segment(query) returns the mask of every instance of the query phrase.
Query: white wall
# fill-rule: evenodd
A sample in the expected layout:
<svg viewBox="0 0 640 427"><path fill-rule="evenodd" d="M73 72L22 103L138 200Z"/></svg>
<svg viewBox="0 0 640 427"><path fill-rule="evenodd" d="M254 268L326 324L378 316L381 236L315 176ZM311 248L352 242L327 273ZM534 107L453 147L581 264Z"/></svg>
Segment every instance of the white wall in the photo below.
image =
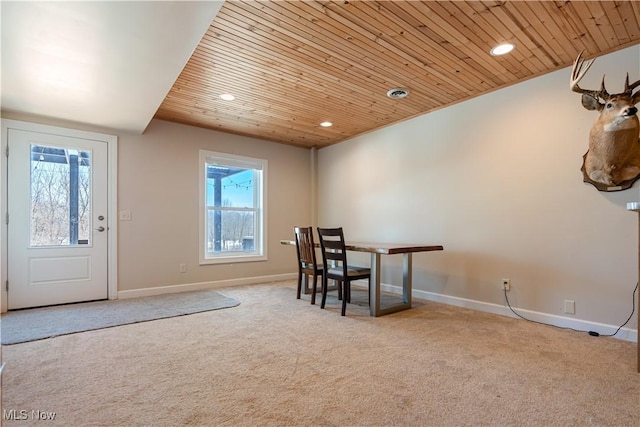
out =
<svg viewBox="0 0 640 427"><path fill-rule="evenodd" d="M119 291L189 284L232 281L249 278L263 278L267 280L296 271L295 248L283 246L279 243L280 239L293 237L293 225L308 224L311 220L310 199L309 150L162 121L154 120L142 136L122 135L119 140L119 182L118 209L131 211L132 221L119 221ZM267 249L268 261L259 262L207 265L198 265L199 254L198 159L200 148L209 150L264 159L268 161L267 191L268 203ZM180 263L187 263L187 273L179 273Z"/></svg>
<svg viewBox="0 0 640 427"><path fill-rule="evenodd" d="M512 287L509 296L512 305L544 317L563 316L556 323L571 323L573 319L619 326L632 311L632 294L638 275L638 232L637 215L626 210L626 202L640 200L638 185L626 191L605 193L582 181L582 157L587 149L589 129L597 114L582 108L579 95L568 90L570 69L566 69L383 129L319 151L318 224L324 226L343 226L348 240L443 244L444 252L414 254L414 287L420 296L481 308L504 307L504 297L499 285L502 278L511 278ZM609 92L622 92L626 70L632 80L640 78L640 45L599 58L580 86L597 88L602 74L606 72ZM384 257L382 282L398 281L400 259ZM576 312L574 316L563 313L563 301L575 300ZM626 327L635 329L636 316ZM366 256L357 261L368 262Z"/></svg>
<svg viewBox="0 0 640 427"><path fill-rule="evenodd" d="M134 135L88 125L4 112L2 117L61 127L118 135L118 211L129 210L132 215L132 221L118 221L118 297L139 296L158 293L292 278L297 270L295 247L280 245L279 240L293 238L293 226L312 224L312 202L310 190L312 183L310 150L153 119L143 135ZM269 211L267 215L267 261L199 266L198 158L200 149L204 149L264 159L268 160L267 194ZM179 273L180 263L187 263L187 273ZM6 251L1 247L0 255Z"/></svg>

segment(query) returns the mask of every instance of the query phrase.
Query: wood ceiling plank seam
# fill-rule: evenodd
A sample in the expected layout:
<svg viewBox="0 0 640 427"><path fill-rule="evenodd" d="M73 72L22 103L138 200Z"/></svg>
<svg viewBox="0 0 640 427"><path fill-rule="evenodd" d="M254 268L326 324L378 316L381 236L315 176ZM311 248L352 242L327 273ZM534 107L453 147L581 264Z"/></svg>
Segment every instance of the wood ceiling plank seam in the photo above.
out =
<svg viewBox="0 0 640 427"><path fill-rule="evenodd" d="M171 104L181 104L194 111L208 112L212 114L220 114L220 111L235 115L242 115L249 113L256 115L271 116L286 120L292 115L308 118L318 115L317 111L307 109L303 99L298 102L270 100L272 101L253 101L250 107L243 106L238 103L229 104L228 106L221 103L210 106L190 103L190 96L183 102L181 102L182 96L170 95L164 107L169 109ZM388 109L376 111L359 108L348 108L348 106L341 109L348 110L350 119L357 119L358 122L367 121L376 121L386 122L390 116L396 119L410 114L414 114L419 111L416 107L411 111L406 112L404 111L400 112ZM314 120L302 120L294 119L300 124L308 125L314 127L324 119L321 116ZM340 122L345 123L344 119Z"/></svg>
<svg viewBox="0 0 640 427"><path fill-rule="evenodd" d="M225 132L249 136L254 138L258 137L262 139L281 143L298 145L303 146L324 146L334 144L345 138L345 135L340 135L330 136L317 134L281 131L268 129L255 124L242 123L242 127L226 127L224 130ZM219 126L217 130L222 130L219 128L225 126Z"/></svg>
<svg viewBox="0 0 640 427"><path fill-rule="evenodd" d="M613 24L609 18L602 5L603 3L599 1L595 1L591 2L587 2L586 6L590 11L595 20L596 25L602 34L608 45L609 50L614 48L619 44L617 35L613 27Z"/></svg>
<svg viewBox="0 0 640 427"><path fill-rule="evenodd" d="M441 18L434 9L438 7L438 2L411 2L409 3L400 3L400 7L410 14L415 9L421 16L436 24L448 36L452 39L457 41L461 47L473 42L453 24ZM394 2L385 1L383 5L391 4L396 5ZM413 8L410 11L409 8Z"/></svg>
<svg viewBox="0 0 640 427"><path fill-rule="evenodd" d="M240 124L239 119L244 126L248 123L255 123L256 126L265 125L265 119L259 119L251 118L247 119L229 112L225 112L213 118L199 110L187 110L190 117L205 117L210 121L220 122L220 126L226 126L230 121L237 128ZM274 120L270 120L270 127L276 129L277 131L290 130L294 129L290 121ZM315 125L306 127L304 131L298 131L302 133L311 133L318 130L324 133L344 134L344 132L337 132L337 128L333 132L329 129L320 128L316 123ZM180 114L184 114L185 109L179 109L180 113L172 114L172 116L179 116ZM167 113L162 112L157 115L159 117L166 117ZM360 125L355 127L356 130L364 128Z"/></svg>
<svg viewBox="0 0 640 427"><path fill-rule="evenodd" d="M234 129L247 128L252 127L265 129L265 133L271 133L291 135L297 135L296 138L303 138L315 134L308 130L302 130L280 121L265 122L265 120L249 119L228 114L217 116L213 119L208 115L197 111L187 112L186 114L184 109L178 114L163 117L159 115L159 118L171 117L173 118L178 117L194 119L198 121L205 122L217 128ZM340 135L327 136L329 135L321 135L325 138L333 138Z"/></svg>
<svg viewBox="0 0 640 427"><path fill-rule="evenodd" d="M358 93L370 94L366 92L363 92L363 88L365 91L368 89L362 86L362 76L353 76L350 74L346 74L341 73L337 74L331 75L332 77L341 79L343 81L349 81L352 85L351 89L355 90ZM284 64L291 64L292 54L289 54L289 56L281 55L276 55L282 58L278 66L284 66ZM307 71L311 72L311 75L319 74L323 74L325 72L315 67L307 67ZM263 54L260 50L255 50L255 54ZM269 58L272 59L274 55L270 55ZM300 62L295 62L299 65L303 64ZM250 50L253 46L249 48ZM326 74L324 77L326 78Z"/></svg>
<svg viewBox="0 0 640 427"><path fill-rule="evenodd" d="M536 4L540 7L544 8L553 22L553 34L562 49L560 53L560 64L559 69L571 65L577 54L583 48L577 44L579 40L574 27L567 22L561 9L555 1L543 1Z"/></svg>
<svg viewBox="0 0 640 427"><path fill-rule="evenodd" d="M383 87L383 90L393 87L399 87L408 86L408 82L423 81L423 70L414 66L409 66L408 72L404 72L406 67L398 67L391 69L386 65L390 62L393 63L386 54L378 54L383 56L380 56L373 58L375 64L384 64L381 66L376 66L383 70L388 81L386 86ZM437 85L443 89L437 93L444 98L441 99L448 99L449 95L446 88L446 85L439 84ZM362 43L376 44L368 38L362 39ZM433 85L428 82L423 86L426 88ZM371 53L372 52L371 48L367 47Z"/></svg>
<svg viewBox="0 0 640 427"><path fill-rule="evenodd" d="M474 33L470 38L476 40L475 44L478 48L478 56L482 52L489 52L490 48L496 45L496 37L486 32L492 28L482 17L465 2L440 2L439 4L451 14L457 17L464 27L463 31L468 31ZM495 62L500 65L503 71L495 77L507 82L499 87L503 87L514 82L521 74L532 67L526 67L523 71L523 62L526 66L526 59L523 57L522 61L514 61L512 54L501 56L493 57Z"/></svg>
<svg viewBox="0 0 640 427"><path fill-rule="evenodd" d="M345 54L340 56L335 55L339 48L327 48L326 45L320 44L313 42L313 46L328 53L330 57L336 60L344 61L352 68L342 67L339 68L340 73L343 73L339 77L343 78L345 73L354 74L355 78L355 81L362 82L363 80L363 76L349 71L361 68L364 73L372 77L377 74L371 71L374 69L378 68L375 63L371 63L370 68L364 68L362 60L351 60L347 59L355 57L355 56L353 51L345 52ZM380 71L377 76L381 81L385 81L389 79L389 73L383 74ZM301 40L304 46L310 44L308 40ZM301 53L307 52L306 47L301 47ZM303 25L301 28L297 28L297 30L305 29L309 28ZM385 89L389 87L388 85L380 85ZM326 63L330 63L332 61L323 61ZM339 41L344 45L343 40ZM328 44L332 42L324 42ZM280 1L278 4L282 4Z"/></svg>
<svg viewBox="0 0 640 427"><path fill-rule="evenodd" d="M355 78L346 78L345 76L338 74L325 74L324 71L309 67L305 67L303 63L297 63L298 66L305 68L308 72L303 79L301 76L300 71L296 71L285 64L290 64L286 57L283 57L281 62L276 65L276 68L283 70L287 70L291 69L291 75L294 76L302 81L314 81L313 86L316 90L320 87L323 87L323 80L319 78L327 79L335 82L335 79L339 79L344 82L344 86L348 86L349 90L355 93L359 93L369 95L369 92L363 92L358 85L350 83L353 81L359 81ZM255 54L265 54L257 47L253 46L248 49L255 49ZM267 57L263 60L272 61L274 56L279 56L279 52ZM262 63L263 59L253 58L248 62L257 63ZM274 64L264 64L269 68L273 68Z"/></svg>
<svg viewBox="0 0 640 427"><path fill-rule="evenodd" d="M535 31L528 19L522 19L522 14L519 9L522 3L506 2L501 3L493 2L483 2L486 10L478 8L478 13L485 17L488 21L492 21L492 28L496 29L500 34L509 33L513 35L513 40L504 40L512 42L518 47L524 47L529 51L538 50L540 46L533 34ZM539 62L537 65L538 69L543 69L544 65L540 59L536 57L532 57L522 53L519 48L511 53L519 60L530 60ZM506 9L507 4L513 7L510 9ZM537 72L537 69L531 69L532 72ZM518 55L523 56L518 59Z"/></svg>
<svg viewBox="0 0 640 427"><path fill-rule="evenodd" d="M402 50L421 62L426 62L434 68L436 63L443 70L460 67L454 59L450 59L446 56L451 53L442 45L443 37L436 33L437 38L425 38L424 34L415 28L422 23L416 20L414 24L406 20L407 16L399 3L384 1L385 2L366 1L352 4L353 10L357 10L363 14L358 17L362 26L367 26L370 32L378 31L377 36L383 38L397 49ZM438 57L440 61L425 59L428 57ZM402 21L402 25L397 23ZM424 47L427 46L430 50Z"/></svg>
<svg viewBox="0 0 640 427"><path fill-rule="evenodd" d="M458 2L451 2L464 14L465 14L471 23L471 28L474 28L479 37L486 43L485 51L488 51L497 44L505 41L504 32L515 38L491 11L491 8L479 1L462 1ZM508 72L507 81L513 81L524 73L523 64L529 75L534 74L540 70L538 66L532 63L528 63L529 59L517 49L508 54L496 58Z"/></svg>
<svg viewBox="0 0 640 427"><path fill-rule="evenodd" d="M385 40L388 44L404 54L412 57L416 60L442 72L448 72L453 68L464 68L465 72L471 71L465 64L461 67L442 53L447 51L434 40L425 40L425 34L414 33L410 27L402 26L394 26L393 19L389 19L389 15L394 16L391 11L372 2L349 3L359 8L361 13L359 17L361 24L368 26L368 31L378 31L378 37ZM457 88L452 87L440 86L442 90L446 91L446 102L463 98L474 92L474 84L465 85L466 80L462 79ZM411 88L415 93L415 82L422 80L421 75L399 85ZM417 46L420 41L425 44L431 46L433 50L429 52L425 49ZM430 86L427 90L427 94L432 95L434 86Z"/></svg>
<svg viewBox="0 0 640 427"><path fill-rule="evenodd" d="M255 59L242 65L245 69L254 68L256 72L248 73L245 78L254 80L251 76L255 76L263 81L263 85L268 85L271 83L283 83L299 87L307 87L316 91L324 87L323 80L316 80L302 78L300 74L293 69L290 69L286 66L279 66L275 72L273 67L265 66L260 67L261 59ZM354 92L358 91L364 95L373 95L368 92L362 92L358 85L349 85L345 84L343 89ZM234 73L234 75L242 75L242 73L235 72L231 66L219 71L229 74ZM341 80L344 76L334 73L333 77ZM194 65L197 59L197 54L194 54ZM346 83L350 79L344 79ZM258 71L261 75L257 76Z"/></svg>
<svg viewBox="0 0 640 427"><path fill-rule="evenodd" d="M532 34L531 25L527 20L519 21L504 7L510 3L498 1L484 1L479 3L476 8L478 12L498 34L513 34L513 43L517 46L524 46L526 49L515 49L508 55L503 55L517 61L521 70L520 74L516 73L517 78L524 78L539 74L545 70L545 65L551 62L540 45ZM484 5L484 9L480 7L480 4ZM526 52L530 53L528 56Z"/></svg>
<svg viewBox="0 0 640 427"><path fill-rule="evenodd" d="M311 105L310 99L317 99L316 94L302 94L298 102L293 102L297 100L288 98L287 103L298 105L298 109L304 109L309 106L314 107L323 108L327 111L334 111L338 109L333 102L331 105ZM347 110L351 116L358 116L362 115L361 120L370 119L371 114L376 113L376 111L371 104L361 107L349 103L340 107L342 109ZM183 87L182 93L185 98L192 100L197 96L206 93L196 83L190 82L186 82ZM396 113L404 115L416 113L420 109L414 105L408 105L405 109L398 108ZM389 114L389 108L381 106L378 110L383 114ZM259 103L253 103L254 107L268 108L268 105L264 105ZM269 102L272 106L277 104L277 99L270 98ZM204 105L199 105L198 108L211 108ZM189 90L189 85L194 86ZM361 113L357 113L362 110L366 110ZM216 92L212 90L212 95Z"/></svg>
<svg viewBox="0 0 640 427"><path fill-rule="evenodd" d="M590 34L593 41L596 45L598 51L605 51L609 49L609 43L601 31L595 18L585 3L577 2L571 2L567 4L569 10L573 9L574 10L578 21L582 23L583 27Z"/></svg>
<svg viewBox="0 0 640 427"><path fill-rule="evenodd" d="M560 0L555 2L559 12L562 15L566 25L572 28L571 34L574 40L573 45L578 47L577 52L584 50L588 53L596 51L597 45L591 34L584 24L580 20L577 13L570 2L567 2L563 0Z"/></svg>
<svg viewBox="0 0 640 427"><path fill-rule="evenodd" d="M396 42L393 38L388 37L375 26L371 25L370 21L375 20L380 25L382 25L375 15L375 11L369 9L371 14L367 14L362 10L363 15L358 15L352 12L359 7L366 8L371 2L349 3L349 10L342 8L340 10L344 18L348 19L355 26L361 28L369 34L372 41L377 44L385 47L385 48L394 52L401 57L407 59L415 64L422 64L421 67L430 71L430 73L436 77L440 76L453 90L449 89L445 86L441 87L447 91L448 99L452 98L456 99L460 98L460 93L467 93L468 89L456 81L447 77L448 69L445 65L432 61L426 61L423 55L418 54L406 46ZM444 51L437 43L431 43L435 48Z"/></svg>
<svg viewBox="0 0 640 427"><path fill-rule="evenodd" d="M469 46L469 56L478 63L485 63L489 60L500 66L501 71L492 75L499 78L503 83L493 88L503 87L512 83L517 76L513 75L512 71L503 66L504 59L497 57L491 57L488 52L490 44L484 40L476 33L475 24L471 22L468 16L463 13L454 5L461 2L437 2L437 8L435 3L430 3L430 7L437 11L441 8L442 12L437 12L444 20L446 16L451 16L458 20L462 32L469 33L468 38L476 40L474 44ZM487 40L491 37L485 34Z"/></svg>
<svg viewBox="0 0 640 427"><path fill-rule="evenodd" d="M393 72L389 72L386 68L381 67L381 65L401 58L390 58L383 53L378 53L370 48L369 39L355 41L351 40L350 42L357 47L366 49L372 58L358 56L357 51L351 49L345 50L348 45L345 41L351 36L341 28L333 26L327 28L325 22L319 18L307 18L313 20L314 24L322 28L333 36L343 36L335 38L328 42L333 46L332 51L336 52L340 52L344 55L358 58L357 64L367 65L370 72L375 71L379 76L387 81L392 79L394 82L407 81L412 81L416 79L416 73L410 69L406 72L404 68L395 68ZM435 91L443 98L438 101L448 100L448 94L442 90ZM391 87L403 86L403 83L391 83L388 85L384 86L385 90ZM415 71L422 72L421 68ZM276 4L280 5L282 3L278 2ZM308 16L314 16L309 13Z"/></svg>
<svg viewBox="0 0 640 427"><path fill-rule="evenodd" d="M631 39L628 33L624 23L622 17L619 12L619 7L616 2L610 1L606 1L600 3L610 23L612 30L615 35L616 41L614 45L618 45L627 43L631 41Z"/></svg>
<svg viewBox="0 0 640 427"><path fill-rule="evenodd" d="M299 91L302 97L311 97L311 99L315 99L318 97L317 88L310 87L314 90L312 92L303 88L304 85L300 85L301 89ZM234 93L237 93L239 98L243 94L247 92L251 92L250 88L243 87L239 86L235 86L231 84L227 84L228 88L234 89ZM324 106L307 100L304 104L312 107L319 107ZM362 105L369 108L371 106L370 102ZM240 85L245 84L246 86L247 80L244 80L244 82L241 82ZM269 82L267 81L261 83L265 83L269 84ZM348 103L353 104L353 101Z"/></svg>
<svg viewBox="0 0 640 427"><path fill-rule="evenodd" d="M317 110L305 106L304 102L293 100L287 100L287 103L270 100L250 100L243 102L234 102L222 101L208 104L199 102L193 103L188 93L184 95L171 95L164 107L168 108L172 105L182 105L188 108L200 111L204 113L218 114L222 110L235 114L257 114L262 113L276 117L286 118L299 115L305 117L311 117L317 114ZM318 120L311 124L317 125L322 120Z"/></svg>
<svg viewBox="0 0 640 427"><path fill-rule="evenodd" d="M192 119L185 119L181 121L176 120L176 122L188 125L190 125L234 135L251 138L253 139L257 138L264 141L276 143L309 149L316 147L320 147L334 144L340 142L333 139L325 138L314 140L305 140L303 139L299 140L291 139L293 140L279 138L267 133L261 132L254 127L244 131L229 129L222 130L214 126L211 126L204 122L196 122L194 123Z"/></svg>
<svg viewBox="0 0 640 427"><path fill-rule="evenodd" d="M623 20L628 33L632 41L635 40L637 41L640 40L640 2L630 2L621 2L620 7L620 14L624 17Z"/></svg>
<svg viewBox="0 0 640 427"><path fill-rule="evenodd" d="M446 20L444 16L459 23L458 28L450 37L457 42L453 44L466 56L458 58L462 61L466 63L468 67L474 71L475 75L481 76L483 80L487 80L492 82L488 85L490 89L509 83L509 81L504 79L500 79L501 76L505 76L508 72L498 61L492 60L486 52L482 50L473 38L473 34L467 26L458 21L456 17L444 8L440 3L436 2L422 3L414 2L410 5L419 9L418 13L433 25L437 25L446 35L449 35L447 27L453 27ZM427 16L425 8L430 12ZM451 44L451 39L447 41ZM425 32L420 30L421 33Z"/></svg>
<svg viewBox="0 0 640 427"><path fill-rule="evenodd" d="M525 33L527 38L535 45L533 52L539 52L537 59L541 61L546 69L559 67L561 63L561 53L563 50L551 31L555 24L553 20L539 2L534 1L532 2L507 2L499 9L501 13L505 13L509 18L513 22Z"/></svg>
<svg viewBox="0 0 640 427"><path fill-rule="evenodd" d="M345 102L349 102L351 104L359 104L363 106L368 108L370 107L370 103L365 102L361 103L358 102L358 98L349 98L344 100ZM313 90L317 93L318 92L318 88L317 87L312 85L312 86L308 87ZM314 98L318 97L314 94ZM266 86L265 89L268 89L268 86ZM305 85L298 85L302 87ZM267 83L267 85L269 84L271 83ZM269 71L264 71L267 72Z"/></svg>
<svg viewBox="0 0 640 427"><path fill-rule="evenodd" d="M353 75L353 82L362 82L363 80L372 79L372 83L379 84L380 87L385 88L390 87L386 80L390 77L387 75L378 74L371 68L361 68L361 72L357 70L358 61L347 61L346 57L351 57L354 55L339 56L335 54L331 54L332 49L326 49L321 45L313 44L317 47L321 47L323 51L328 52L329 56L322 61L321 65L325 66L326 65L330 66L337 72L334 74L337 79L344 79L346 75ZM313 55L313 51L307 49L310 44L306 44L306 46L298 49L301 54L309 55Z"/></svg>
<svg viewBox="0 0 640 427"><path fill-rule="evenodd" d="M229 81L225 76L225 88L231 89L237 98L250 98L252 93L263 89L265 84L268 86L270 84L277 85L283 79L275 78L271 80L267 79L254 80L249 77L243 77L239 79L236 77L228 77ZM192 86L196 90L200 90L204 93L218 94L222 92L216 89L216 83L213 83L213 86L206 85L204 89L194 82L183 82L187 87ZM301 85L295 89L301 89L295 92L300 93L302 97L311 94L318 95L317 91L308 90ZM282 95L274 91L274 95L269 96L272 98L281 96ZM229 70L229 75L231 75L232 69L231 67ZM184 73L188 73L187 69ZM309 105L315 107L316 105Z"/></svg>
<svg viewBox="0 0 640 427"><path fill-rule="evenodd" d="M390 27L392 31L397 32L401 31L405 42L392 36L393 42L403 44L410 48L413 53L424 61L431 57L431 62L438 64L445 69L455 69L458 77L469 83L463 96L478 93L478 87L482 87L479 91L490 90L506 82L493 80L494 73L474 62L469 56L466 46L470 45L456 38L468 39L461 35L452 36L432 19L420 15L421 19L412 17L404 8L400 7L400 3L386 1L379 3L380 13L391 25L394 21L394 17L402 20L405 25L398 30ZM437 27L439 31L434 31L441 41L436 39L418 28L424 25L429 31L433 31L425 21ZM459 60L449 59L449 55L453 55ZM421 5L422 3L412 2L411 5ZM426 49L425 45L432 48L431 52ZM414 22L409 21L411 17ZM459 95L454 96L459 99Z"/></svg>
<svg viewBox="0 0 640 427"><path fill-rule="evenodd" d="M422 61L418 61L414 58L410 56L401 54L403 53L397 50L383 40L378 38L374 35L365 31L356 25L352 25L351 28L373 41L377 45L378 45L385 51L396 54L405 60L414 64L429 74L435 79L441 80L445 83L451 84L455 87L460 86L449 78ZM326 14L338 21L345 23L352 22L327 7L325 7ZM310 5L321 3L319 2L312 2L304 4L312 4Z"/></svg>
<svg viewBox="0 0 640 427"><path fill-rule="evenodd" d="M236 70L241 70L246 74L255 71L244 66L249 62L245 59L247 54L242 47L232 44L225 50L226 45L219 41L213 45L208 43L205 36L203 40L193 53L185 68L187 71L197 61L201 64L204 74L211 80L215 80L219 77L216 73L220 72L218 65L219 58L234 58L236 62ZM216 46L215 51L213 50L213 46ZM204 72L208 68L209 72Z"/></svg>
<svg viewBox="0 0 640 427"><path fill-rule="evenodd" d="M216 25L219 35L233 31L239 38L239 46L245 46L250 39L253 42L260 40L267 49L272 51L273 47L285 51L294 50L299 47L300 42L289 42L280 35L283 34L290 35L289 32L281 28L274 28L274 26L255 15L249 14L247 10L240 9L244 14L234 12L235 10L232 5L237 3L231 2L225 10L225 14L218 19ZM209 31L204 36L205 41L209 39ZM292 40L296 39L292 37L288 38Z"/></svg>
<svg viewBox="0 0 640 427"><path fill-rule="evenodd" d="M283 35L292 40L286 48L292 50L296 50L301 45L312 44L318 48L318 51L324 53L327 57L332 56L331 50L323 48L322 44L313 42L314 34L305 27L296 27L290 23L287 19L277 15L275 11L266 7L269 3L252 1L251 3L231 3L237 7L242 4L243 8L238 9L244 14L244 20L240 19L240 22L252 22L248 25L255 25L263 30L262 38L266 39L271 38L267 35L270 29L276 35L275 40L279 43ZM255 7L255 11L248 8Z"/></svg>
<svg viewBox="0 0 640 427"><path fill-rule="evenodd" d="M189 119L199 121L202 123L207 123L207 127L213 127L219 130L220 128L231 129L249 129L247 128L264 129L261 134L286 134L289 138L293 136L298 139L305 139L313 135L319 138L330 140L341 135L335 133L332 137L327 130L325 135L303 131L298 131L294 128L290 126L282 126L276 123L273 123L266 127L264 122L255 120L248 120L233 116L217 118L213 121L218 123L213 125L210 117L197 112L186 114L180 116L185 120ZM178 117L176 114L174 117Z"/></svg>
<svg viewBox="0 0 640 427"><path fill-rule="evenodd" d="M239 123L245 128L249 126L247 120L238 121L238 119L234 117L230 122L236 127L229 127L226 123L228 120L223 121L219 120L220 124L216 126L206 126L209 128L214 128L218 130L230 131L237 131ZM354 133L362 133L368 131L370 128L361 126L353 130L349 130L349 132L344 132L344 131L337 133L335 137L332 137L331 143L335 143ZM311 134L309 131L300 131L299 134L300 134L299 138L307 136ZM259 128L265 124L261 122L255 122L255 125L249 125ZM197 113L187 115L192 121L195 116L201 116ZM271 129L277 129L274 131L283 132L276 126L272 124ZM157 118L171 118L176 116L169 116L163 117L159 114ZM212 119L207 116L203 116L209 123ZM380 127L390 124L391 123L381 123ZM326 132L324 128L318 130ZM320 145L328 145L324 143L320 143ZM290 131L290 126L286 128ZM291 132L287 133L291 135Z"/></svg>
<svg viewBox="0 0 640 427"><path fill-rule="evenodd" d="M332 109L336 109L336 105L337 101L333 100L326 102L314 102L314 100L319 98L316 93L308 91L300 91L300 96L304 101L301 103L306 107L314 107L327 109L329 106ZM363 108L367 109L367 115L372 114L371 110L372 106L370 103L362 103L359 105L351 100L341 102L343 103L342 108ZM402 109L412 113L416 111L415 105L404 103L406 108ZM259 87L253 90L264 90L266 94L270 89L269 84L265 84L265 87ZM234 93L238 94L237 98L242 98L243 89L234 89ZM226 85L233 90L234 86L231 84ZM201 90L198 88L195 86L194 90Z"/></svg>
<svg viewBox="0 0 640 427"><path fill-rule="evenodd" d="M436 88L441 89L437 92L445 91L445 103L459 97L455 95L465 91L465 87L447 75L448 71L442 71L438 69L437 65L426 61L411 54L407 54L404 50L398 48L389 42L384 38L376 36L374 40L375 44L379 45L388 52L393 53L406 61L406 65L414 64L423 72L416 76L416 80L434 81L428 92L435 96ZM426 73L425 77L422 73Z"/></svg>
<svg viewBox="0 0 640 427"><path fill-rule="evenodd" d="M168 96L167 102L163 104L162 110L169 109L174 105L179 105L190 110L214 115L218 115L222 111L238 115L245 115L249 113L253 115L276 117L284 120L288 120L292 114L296 117L318 117L315 121L308 121L298 120L298 124L307 124L313 127L318 126L316 125L328 117L320 117L317 112L311 111L306 116L302 107L303 103L299 103L293 104L300 106L299 111L289 111L292 105L275 102L256 102L252 104L251 108L215 106L211 107L200 105L195 105L188 99L182 102L180 96ZM345 108L346 112L352 121L365 122L384 122L388 121L389 117L396 119L406 116L406 112L399 114L394 111L386 110L377 112L360 108ZM415 113L417 109L414 109L411 113ZM347 123L343 119L340 123ZM334 110L331 115L336 115Z"/></svg>
<svg viewBox="0 0 640 427"><path fill-rule="evenodd" d="M319 115L312 111L306 116L303 111L291 111L291 104L284 105L276 103L266 104L264 102L252 104L250 108L243 108L242 106L228 107L217 105L209 107L204 105L195 105L191 103L189 98L172 95L167 100L162 109L163 110L168 110L175 107L185 108L194 111L198 111L204 114L208 113L214 115L225 113L236 115L243 115L250 114L276 117L285 120L297 120L301 125L305 123L313 127L317 126L323 119L323 117L318 117L314 120L305 121L296 119L296 117L304 117L308 118ZM399 113L393 110L386 111L385 114L378 117L372 112L368 114L360 109L352 109L353 114L348 115L349 120L340 119L340 123L361 123L364 121L372 121L375 123L384 123L391 119L397 119L406 116L406 112ZM416 114L420 110L414 109L411 113ZM361 118L357 117L362 114Z"/></svg>
<svg viewBox="0 0 640 427"><path fill-rule="evenodd" d="M482 24L473 20L472 15L477 15L475 11L468 6L464 1L455 2L445 1L434 2L438 7L443 9L449 16L456 19L461 27L460 31L464 33L469 40L473 40L473 43L479 51L488 52L495 44L495 38L487 33L484 27L489 25L486 23ZM435 5L430 5L436 11ZM441 17L446 18L443 14L440 14ZM507 72L506 67L502 71Z"/></svg>
<svg viewBox="0 0 640 427"><path fill-rule="evenodd" d="M188 93L178 95L172 94L168 96L166 103L163 103L162 109L169 108L173 105L180 105L191 110L199 111L213 115L220 114L220 110L231 114L244 115L251 114L256 115L260 114L266 116L270 116L288 119L292 115L304 117L306 112L310 118L315 114L313 110L307 110L300 107L298 111L290 111L291 106L302 105L300 102L290 102L288 109L283 107L284 104L276 102L250 100L245 102L235 102L230 105L224 105L221 100L221 103L210 104L199 102L193 102L191 97ZM321 121L319 119L314 125Z"/></svg>

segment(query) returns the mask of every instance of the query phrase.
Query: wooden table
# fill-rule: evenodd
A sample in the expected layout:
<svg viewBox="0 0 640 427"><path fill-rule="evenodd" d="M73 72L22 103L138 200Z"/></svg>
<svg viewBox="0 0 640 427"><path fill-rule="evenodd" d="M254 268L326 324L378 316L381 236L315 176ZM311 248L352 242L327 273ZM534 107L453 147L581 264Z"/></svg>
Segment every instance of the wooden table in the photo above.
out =
<svg viewBox="0 0 640 427"><path fill-rule="evenodd" d="M370 294L370 315L376 317L412 308L411 307L412 285L412 254L417 252L442 251L444 246L438 245L425 245L403 244L349 242L348 241L345 245L347 250L351 251L371 253L371 280L372 288ZM381 307L380 281L381 255L394 255L397 254L403 254L403 289L402 302L386 307ZM295 240L281 240L281 244L295 246ZM319 248L319 242L314 245Z"/></svg>

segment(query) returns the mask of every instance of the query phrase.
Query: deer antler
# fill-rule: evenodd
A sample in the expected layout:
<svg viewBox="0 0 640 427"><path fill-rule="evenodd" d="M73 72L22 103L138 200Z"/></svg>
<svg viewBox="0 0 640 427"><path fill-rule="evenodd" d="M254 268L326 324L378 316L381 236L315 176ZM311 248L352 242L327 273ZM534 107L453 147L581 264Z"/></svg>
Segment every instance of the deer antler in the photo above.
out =
<svg viewBox="0 0 640 427"><path fill-rule="evenodd" d="M581 58L584 50L580 52L573 65L570 81L570 89L575 92L579 93L588 94L597 99L599 97L608 97L608 93L605 88L604 79L604 75L603 77L600 90L587 90L580 88L578 84L595 61L596 58L588 61ZM638 85L637 81L634 85Z"/></svg>
<svg viewBox="0 0 640 427"><path fill-rule="evenodd" d="M630 85L629 84L629 76L627 72L625 82L625 91L624 93L630 96L635 88L639 86L640 86L640 80L637 81Z"/></svg>

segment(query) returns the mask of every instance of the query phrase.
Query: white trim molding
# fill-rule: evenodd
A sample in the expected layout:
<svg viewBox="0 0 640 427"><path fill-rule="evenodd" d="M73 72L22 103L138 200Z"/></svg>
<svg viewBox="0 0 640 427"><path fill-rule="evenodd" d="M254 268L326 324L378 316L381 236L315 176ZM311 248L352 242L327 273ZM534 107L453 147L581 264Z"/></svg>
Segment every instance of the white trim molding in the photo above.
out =
<svg viewBox="0 0 640 427"><path fill-rule="evenodd" d="M579 331L593 331L597 332L601 335L614 334L620 325L610 325L562 316L539 312L513 307L514 310L525 318L532 321L563 328L570 328ZM506 306L463 298L445 295L431 292L413 289L412 293L412 297L445 304L456 306L523 320L516 315ZM637 331L623 326L613 338L619 339L632 342L637 342ZM381 289L388 292L402 295L402 287L396 285L382 284Z"/></svg>
<svg viewBox="0 0 640 427"><path fill-rule="evenodd" d="M221 288L246 285L251 285L293 280L297 280L297 273L288 273L285 274L232 279L224 280L203 282L184 284L172 285L149 288L120 291L118 293L118 298L132 298L150 296L172 293Z"/></svg>

